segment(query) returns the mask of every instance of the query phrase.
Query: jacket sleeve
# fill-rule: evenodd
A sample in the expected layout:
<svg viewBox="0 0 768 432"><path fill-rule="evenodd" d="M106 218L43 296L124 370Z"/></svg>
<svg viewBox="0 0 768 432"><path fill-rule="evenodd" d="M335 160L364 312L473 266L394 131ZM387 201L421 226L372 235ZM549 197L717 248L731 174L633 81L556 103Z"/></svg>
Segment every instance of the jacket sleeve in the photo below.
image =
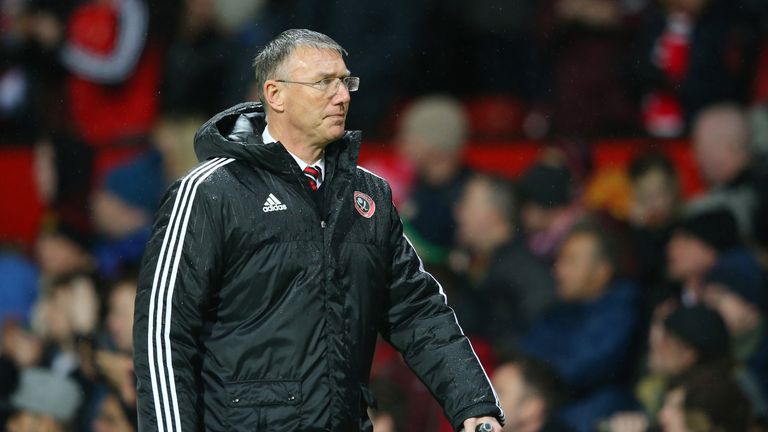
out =
<svg viewBox="0 0 768 432"><path fill-rule="evenodd" d="M401 222L393 204L390 215L392 227L389 240L392 250L389 290L389 308L386 314L386 323L381 335L400 352L409 366L427 387L440 404L454 429L459 430L467 418L482 416L496 417L503 425L503 414L494 390L469 341L463 333L452 309L448 306L441 285L424 269L423 264L409 241L404 235Z"/></svg>
<svg viewBox="0 0 768 432"><path fill-rule="evenodd" d="M205 177L195 176L194 172L173 185L164 198L156 217L151 238L147 246L140 270L135 309L134 330L134 368L137 380L137 397L138 431L202 431L201 419L202 415L199 402L201 350L199 342L204 319L203 312L206 306L211 286L216 286L221 264L222 248L221 213L211 203L221 203L206 190ZM197 172L201 176L208 171Z"/></svg>

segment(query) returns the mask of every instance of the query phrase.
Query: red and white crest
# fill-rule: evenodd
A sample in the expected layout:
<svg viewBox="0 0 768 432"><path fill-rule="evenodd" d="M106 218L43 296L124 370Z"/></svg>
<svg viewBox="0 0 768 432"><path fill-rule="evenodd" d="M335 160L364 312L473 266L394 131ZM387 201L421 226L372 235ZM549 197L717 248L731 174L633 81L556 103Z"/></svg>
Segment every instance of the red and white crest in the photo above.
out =
<svg viewBox="0 0 768 432"><path fill-rule="evenodd" d="M366 194L359 191L354 191L354 204L355 208L360 215L366 218L371 218L375 212L376 207L375 203L370 196Z"/></svg>

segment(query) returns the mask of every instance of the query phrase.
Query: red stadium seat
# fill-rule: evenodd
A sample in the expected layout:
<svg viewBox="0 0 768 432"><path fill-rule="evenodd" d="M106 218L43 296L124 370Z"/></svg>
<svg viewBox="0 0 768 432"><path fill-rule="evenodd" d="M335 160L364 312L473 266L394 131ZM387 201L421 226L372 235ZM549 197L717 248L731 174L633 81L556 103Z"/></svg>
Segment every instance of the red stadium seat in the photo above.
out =
<svg viewBox="0 0 768 432"><path fill-rule="evenodd" d="M525 114L525 108L520 101L512 97L496 95L478 97L468 100L465 104L469 116L471 135L476 138L510 138L520 135Z"/></svg>

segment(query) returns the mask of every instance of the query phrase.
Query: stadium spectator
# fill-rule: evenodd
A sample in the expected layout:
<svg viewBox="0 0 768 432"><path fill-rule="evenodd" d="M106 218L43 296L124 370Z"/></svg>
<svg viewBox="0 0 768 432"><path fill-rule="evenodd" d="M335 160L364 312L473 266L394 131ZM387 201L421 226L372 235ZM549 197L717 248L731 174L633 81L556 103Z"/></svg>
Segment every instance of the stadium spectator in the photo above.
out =
<svg viewBox="0 0 768 432"><path fill-rule="evenodd" d="M107 393L99 404L98 413L91 425L93 432L135 432L135 423L131 422L131 417L135 417L135 408L131 407L126 407L116 395L112 393Z"/></svg>
<svg viewBox="0 0 768 432"><path fill-rule="evenodd" d="M593 224L584 223L575 226L568 235L559 252L555 265L557 304L532 326L531 330L523 339L520 345L522 351L551 363L561 376L573 401L564 407L563 420L577 431L591 431L598 419L606 417L615 411L629 408L630 396L621 388L632 347L632 340L638 325L638 294L633 282L620 279L616 249L613 240L605 230Z"/></svg>
<svg viewBox="0 0 768 432"><path fill-rule="evenodd" d="M659 415L659 422L663 431L676 432L685 432L746 431L750 429L751 419L749 403L734 381L729 377L728 373L716 368L703 368L695 370L683 377L667 392L664 405Z"/></svg>
<svg viewBox="0 0 768 432"><path fill-rule="evenodd" d="M556 372L545 362L518 354L509 361L503 363L496 368L492 376L492 381L501 401L502 407L507 415L507 424L503 427L503 432L565 432L571 430L559 422L556 417L557 410L566 397L563 391L563 386Z"/></svg>
<svg viewBox="0 0 768 432"><path fill-rule="evenodd" d="M94 269L94 260L90 252L92 241L88 233L62 222L56 221L52 218L44 223L36 245L36 260L39 267L41 277L43 281L49 281L79 271L90 271Z"/></svg>
<svg viewBox="0 0 768 432"><path fill-rule="evenodd" d="M716 312L701 306L676 308L663 322L653 322L650 333L647 372L641 376L635 388L635 395L648 419L654 419L660 410L670 382L695 367L707 364L727 365L730 360L730 338L724 323Z"/></svg>
<svg viewBox="0 0 768 432"><path fill-rule="evenodd" d="M567 166L560 158L552 157L545 155L543 159L527 169L518 182L521 201L521 222L527 237L529 247L536 256L548 263L552 261L560 246L571 228L583 215L584 211L581 205L575 198L575 185L570 171Z"/></svg>
<svg viewBox="0 0 768 432"><path fill-rule="evenodd" d="M100 275L113 278L122 267L138 265L149 237L151 218L156 211L163 193L172 180L183 175L196 164L192 143L196 129L203 120L191 115L163 115L153 128L151 148L134 159L117 166L107 173L104 184L92 196L92 218L95 230L101 236L94 250Z"/></svg>
<svg viewBox="0 0 768 432"><path fill-rule="evenodd" d="M471 334L475 329L497 348L512 348L517 340L554 300L554 282L548 268L529 252L517 221L518 205L511 182L478 174L469 180L456 208L457 231L458 243L469 251L470 261L464 289L450 297L452 302L480 300L474 309L466 310L457 305L465 330Z"/></svg>
<svg viewBox="0 0 768 432"><path fill-rule="evenodd" d="M84 273L72 273L52 281L46 294L39 301L36 312L39 318L34 327L47 344L45 358L41 359L41 364L50 367L52 371L63 376L74 374L80 367L79 341L93 336L98 331L100 307L95 280L89 275Z"/></svg>
<svg viewBox="0 0 768 432"><path fill-rule="evenodd" d="M680 284L682 302L687 305L697 304L700 299L703 281L706 274L726 253L732 254L733 260L742 257L749 261L749 256L745 256L740 251L742 244L739 237L735 220L728 210L720 208L686 216L675 229L667 246L667 269L669 278L673 281Z"/></svg>
<svg viewBox="0 0 768 432"><path fill-rule="evenodd" d="M751 148L750 128L745 110L738 106L727 104L707 107L696 116L692 133L693 148L699 170L709 187L708 193L703 197L694 201L691 206L695 209L699 209L723 206L727 208L734 214L741 234L745 237L752 237L755 231L755 225L762 222L754 219L759 205L759 187L753 167L754 154Z"/></svg>
<svg viewBox="0 0 768 432"><path fill-rule="evenodd" d="M657 154L644 154L634 159L629 166L629 175L632 187L632 197L629 216L631 251L636 265L635 274L644 285L660 285L666 276L665 255L665 248L671 237L673 225L680 216L683 205L678 177L675 166L667 157Z"/></svg>
<svg viewBox="0 0 768 432"><path fill-rule="evenodd" d="M461 162L462 150L468 135L467 117L459 101L447 96L435 95L418 99L404 112L398 135L403 142L403 152L415 167L416 175L407 199L400 209L406 232L425 263L445 264L449 252L454 244L456 224L453 214L453 208L472 172Z"/></svg>

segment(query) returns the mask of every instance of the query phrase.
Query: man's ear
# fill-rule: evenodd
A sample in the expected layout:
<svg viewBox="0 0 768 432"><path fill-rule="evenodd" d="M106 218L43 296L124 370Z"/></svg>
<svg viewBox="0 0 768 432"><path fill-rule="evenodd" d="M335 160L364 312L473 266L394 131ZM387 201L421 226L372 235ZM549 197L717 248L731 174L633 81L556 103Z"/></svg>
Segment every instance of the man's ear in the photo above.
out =
<svg viewBox="0 0 768 432"><path fill-rule="evenodd" d="M267 80L263 86L263 92L265 101L273 111L278 112L284 111L284 92L282 87L274 80Z"/></svg>

